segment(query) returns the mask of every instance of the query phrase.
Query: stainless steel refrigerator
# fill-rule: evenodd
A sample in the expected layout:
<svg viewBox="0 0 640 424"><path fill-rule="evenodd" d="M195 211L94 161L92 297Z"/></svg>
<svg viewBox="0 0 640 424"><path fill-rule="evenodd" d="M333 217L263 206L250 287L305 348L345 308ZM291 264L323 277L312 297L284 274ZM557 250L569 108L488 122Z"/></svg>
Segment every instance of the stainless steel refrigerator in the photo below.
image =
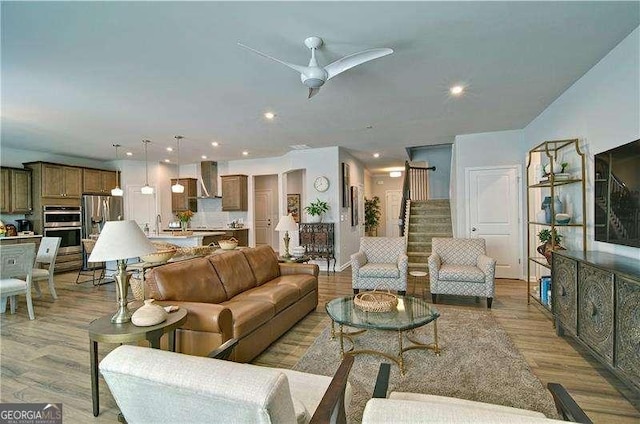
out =
<svg viewBox="0 0 640 424"><path fill-rule="evenodd" d="M105 195L82 195L82 239L90 238L90 235L98 235L101 231L107 221L124 220L123 205L123 198ZM83 269L86 269L87 261L87 255L83 247Z"/></svg>

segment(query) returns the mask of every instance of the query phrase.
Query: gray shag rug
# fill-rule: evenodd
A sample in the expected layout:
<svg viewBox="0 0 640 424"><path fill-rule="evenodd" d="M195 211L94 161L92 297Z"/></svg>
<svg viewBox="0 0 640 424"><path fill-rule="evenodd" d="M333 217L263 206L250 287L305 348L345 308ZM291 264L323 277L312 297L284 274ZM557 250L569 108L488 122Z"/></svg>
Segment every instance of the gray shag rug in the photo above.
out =
<svg viewBox="0 0 640 424"><path fill-rule="evenodd" d="M534 374L505 331L488 311L463 309L436 305L441 315L437 322L439 344L442 350L440 356L436 356L432 350L413 349L404 353L406 374L402 377L397 365L392 362L389 390L429 394L459 398L538 411L551 418L558 418L552 397L540 381ZM371 398L380 362L391 362L379 355L362 354L357 356L348 378L354 391L348 415L350 423L360 423L366 402ZM295 366L294 370L329 376L334 374L340 363L339 338L330 339L329 325L315 341ZM372 349L394 354L398 349L396 332L370 330L353 338L357 349ZM414 338L423 342L431 342L433 338L433 326L429 324L414 331ZM351 345L345 338L345 350Z"/></svg>

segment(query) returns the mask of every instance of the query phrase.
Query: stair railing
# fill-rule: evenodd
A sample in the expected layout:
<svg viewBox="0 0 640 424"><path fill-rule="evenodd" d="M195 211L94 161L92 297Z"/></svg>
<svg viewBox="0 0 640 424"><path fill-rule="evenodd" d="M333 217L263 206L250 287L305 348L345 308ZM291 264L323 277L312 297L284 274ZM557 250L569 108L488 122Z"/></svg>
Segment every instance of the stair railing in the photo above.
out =
<svg viewBox="0 0 640 424"><path fill-rule="evenodd" d="M405 236L405 229L409 226L406 219L408 200L428 200L428 171L436 171L436 166L428 167L411 166L408 161L405 161L405 169L402 193L403 195L398 221L400 229L400 235Z"/></svg>

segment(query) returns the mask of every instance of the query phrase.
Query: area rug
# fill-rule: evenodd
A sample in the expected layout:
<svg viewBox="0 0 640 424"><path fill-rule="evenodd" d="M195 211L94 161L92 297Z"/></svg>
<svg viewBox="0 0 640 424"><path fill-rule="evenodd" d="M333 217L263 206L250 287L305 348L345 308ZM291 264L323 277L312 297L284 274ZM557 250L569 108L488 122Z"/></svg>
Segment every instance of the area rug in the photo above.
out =
<svg viewBox="0 0 640 424"><path fill-rule="evenodd" d="M437 305L441 315L438 321L438 340L442 351L439 357L430 350L414 349L404 353L406 374L402 377L396 364L392 362L389 390L430 394L460 398L538 411L553 419L558 417L551 395L533 373L505 331L487 311L464 309ZM359 423L366 403L371 397L380 363L389 361L384 357L366 354L356 356L349 380L353 388L353 397L349 410L349 423ZM322 332L295 366L295 370L330 376L334 374L340 364L339 339L330 339L330 325ZM394 354L397 350L397 336L395 332L370 330L354 338L356 349L374 349ZM430 342L433 338L433 328L431 324L415 330L414 337L423 342ZM351 345L345 340L345 350Z"/></svg>

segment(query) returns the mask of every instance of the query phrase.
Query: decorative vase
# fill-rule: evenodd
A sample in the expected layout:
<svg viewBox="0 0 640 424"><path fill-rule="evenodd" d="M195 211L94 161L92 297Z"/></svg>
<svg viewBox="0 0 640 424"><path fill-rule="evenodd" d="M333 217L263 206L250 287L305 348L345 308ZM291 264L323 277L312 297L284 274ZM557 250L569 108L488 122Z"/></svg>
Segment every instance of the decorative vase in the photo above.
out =
<svg viewBox="0 0 640 424"><path fill-rule="evenodd" d="M181 229L183 232L187 231L188 226L189 222L187 221L180 221Z"/></svg>
<svg viewBox="0 0 640 424"><path fill-rule="evenodd" d="M164 308L158 305L153 304L154 299L148 299L144 301L144 305L135 311L131 319L132 323L137 326L152 326L161 323L167 319L168 315Z"/></svg>
<svg viewBox="0 0 640 424"><path fill-rule="evenodd" d="M551 207L551 196L546 196L543 201L541 205L541 209L545 211L545 223L550 224L552 220ZM563 204L559 197L555 195L554 203L553 205L555 214L564 212L563 208Z"/></svg>

